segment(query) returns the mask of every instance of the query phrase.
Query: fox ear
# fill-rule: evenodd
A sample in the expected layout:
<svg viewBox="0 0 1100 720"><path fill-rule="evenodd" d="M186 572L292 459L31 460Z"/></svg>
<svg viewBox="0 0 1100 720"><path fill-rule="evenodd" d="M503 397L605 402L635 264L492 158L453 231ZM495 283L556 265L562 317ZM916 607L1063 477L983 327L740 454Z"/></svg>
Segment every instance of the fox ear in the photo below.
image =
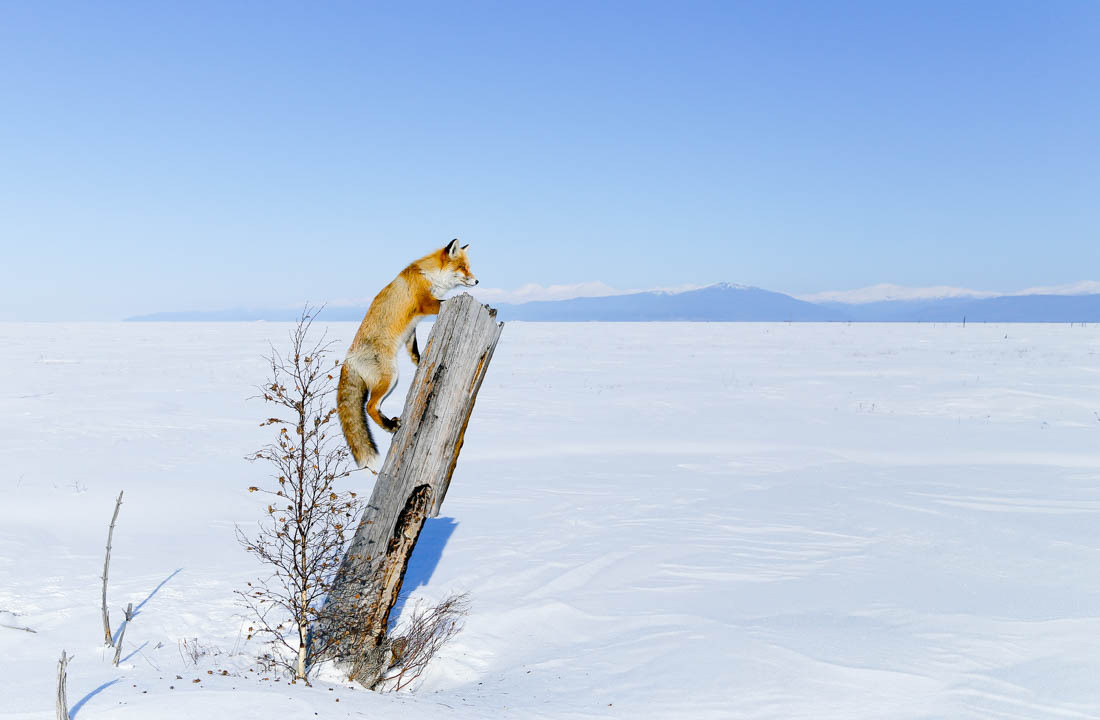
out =
<svg viewBox="0 0 1100 720"><path fill-rule="evenodd" d="M458 240L459 239L455 238L448 243L444 250L448 256L452 258L457 256L459 250L458 245Z"/></svg>

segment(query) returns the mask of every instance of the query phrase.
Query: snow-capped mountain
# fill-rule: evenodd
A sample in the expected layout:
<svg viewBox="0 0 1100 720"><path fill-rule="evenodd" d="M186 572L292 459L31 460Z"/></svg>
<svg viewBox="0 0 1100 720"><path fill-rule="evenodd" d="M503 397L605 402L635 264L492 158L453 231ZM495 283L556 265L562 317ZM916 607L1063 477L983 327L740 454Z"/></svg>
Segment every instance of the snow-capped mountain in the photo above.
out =
<svg viewBox="0 0 1100 720"><path fill-rule="evenodd" d="M798 297L746 285L719 283L701 287L612 293L613 288L600 284L599 295L514 303L500 302L495 299L509 296L506 291L474 291L474 296L497 307L503 320L572 322L583 321L765 321L778 322L853 321L892 322L903 321L970 322L1100 322L1100 283L1085 282L1055 287L1038 287L1009 294L950 287L911 288L883 284L852 291L830 292ZM300 308L157 313L128 319L156 321L289 321L298 316ZM325 307L325 321L361 321L368 303ZM541 294L528 286L518 297ZM565 293L564 286L554 286L553 293Z"/></svg>
<svg viewBox="0 0 1100 720"><path fill-rule="evenodd" d="M827 321L844 319L843 315L831 308L806 302L781 293L730 283L719 283L696 289L676 292L662 290L601 297L582 297L564 300L498 306L503 320L551 321Z"/></svg>

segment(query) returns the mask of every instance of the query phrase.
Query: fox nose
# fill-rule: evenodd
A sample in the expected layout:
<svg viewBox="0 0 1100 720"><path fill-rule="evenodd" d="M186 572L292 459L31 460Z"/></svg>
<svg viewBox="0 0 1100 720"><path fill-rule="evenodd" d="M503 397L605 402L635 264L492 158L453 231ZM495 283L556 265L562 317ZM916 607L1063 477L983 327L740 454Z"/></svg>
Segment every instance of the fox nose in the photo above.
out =
<svg viewBox="0 0 1100 720"><path fill-rule="evenodd" d="M475 279L474 284L475 285L479 284L479 280L477 279Z"/></svg>

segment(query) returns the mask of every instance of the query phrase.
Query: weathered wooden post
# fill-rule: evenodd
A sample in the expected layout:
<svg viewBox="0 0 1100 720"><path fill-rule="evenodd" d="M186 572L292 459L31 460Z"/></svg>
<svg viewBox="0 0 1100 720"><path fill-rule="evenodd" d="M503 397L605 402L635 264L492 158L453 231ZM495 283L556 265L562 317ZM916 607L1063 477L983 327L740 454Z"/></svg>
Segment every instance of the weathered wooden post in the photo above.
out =
<svg viewBox="0 0 1100 720"><path fill-rule="evenodd" d="M71 659L63 649L58 667L57 680L57 688L55 708L57 720L69 720L69 714L67 698L67 666Z"/></svg>
<svg viewBox="0 0 1100 720"><path fill-rule="evenodd" d="M324 614L330 621L325 631L340 633L340 657L349 677L369 687L378 679L389 661L385 639L390 612L397 600L406 568L425 519L437 516L453 474L474 403L504 325L495 321L496 312L465 294L443 303L409 389L401 419L363 516L344 559Z"/></svg>

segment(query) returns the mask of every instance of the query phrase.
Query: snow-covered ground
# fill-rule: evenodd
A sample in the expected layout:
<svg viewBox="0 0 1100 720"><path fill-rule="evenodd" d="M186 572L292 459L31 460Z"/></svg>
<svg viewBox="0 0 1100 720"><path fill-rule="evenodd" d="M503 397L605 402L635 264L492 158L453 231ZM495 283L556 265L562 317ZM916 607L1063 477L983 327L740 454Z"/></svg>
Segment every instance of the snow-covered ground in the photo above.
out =
<svg viewBox="0 0 1100 720"><path fill-rule="evenodd" d="M0 491L0 623L36 629L36 634L0 627L0 718L52 718L56 662L62 648L72 653L68 695L74 718L724 718L1096 718L1100 707L1100 327L1058 325L802 324L509 324L482 389L441 518L429 521L406 579L410 604L461 589L472 597L467 627L436 663L416 693L380 695L329 682L291 686L252 670L258 646L243 641L233 595L257 570L234 540L233 527L259 518L258 499L245 491L265 470L241 459L265 439L265 407L247 399L263 376L267 342L284 345L288 325L260 324L0 324ZM140 609L126 633L123 667L113 668L101 643L99 583L107 525L117 491L126 492L114 540L109 597L116 626L127 601ZM330 332L344 347L355 326L337 323ZM398 413L410 371L386 408Z"/></svg>

